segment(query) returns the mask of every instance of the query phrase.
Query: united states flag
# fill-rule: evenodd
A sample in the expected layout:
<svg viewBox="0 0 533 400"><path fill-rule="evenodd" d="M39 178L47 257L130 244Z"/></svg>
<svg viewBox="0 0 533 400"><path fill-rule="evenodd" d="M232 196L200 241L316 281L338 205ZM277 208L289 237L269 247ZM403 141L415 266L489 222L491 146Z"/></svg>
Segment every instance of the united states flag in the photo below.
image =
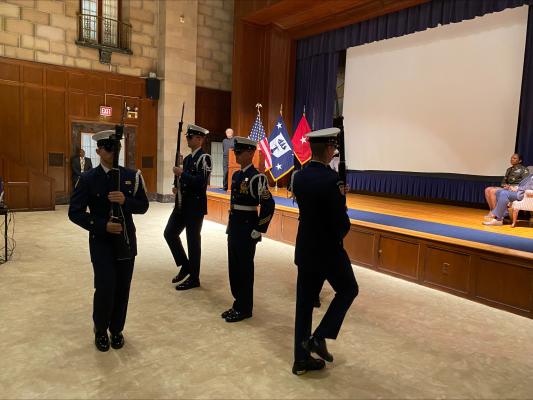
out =
<svg viewBox="0 0 533 400"><path fill-rule="evenodd" d="M265 169L269 170L272 166L272 161L270 148L259 113L257 116L252 127L249 137L249 139L259 142L258 143L260 150L263 154L265 162Z"/></svg>

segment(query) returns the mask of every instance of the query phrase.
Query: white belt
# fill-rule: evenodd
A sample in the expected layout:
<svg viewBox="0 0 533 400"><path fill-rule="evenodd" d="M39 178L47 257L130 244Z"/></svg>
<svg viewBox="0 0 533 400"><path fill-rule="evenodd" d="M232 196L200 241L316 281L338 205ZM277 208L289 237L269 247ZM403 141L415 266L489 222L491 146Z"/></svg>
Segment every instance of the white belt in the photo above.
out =
<svg viewBox="0 0 533 400"><path fill-rule="evenodd" d="M257 213L257 206L249 206L236 204L232 204L234 205L231 205L231 209L235 210L244 211L256 211Z"/></svg>

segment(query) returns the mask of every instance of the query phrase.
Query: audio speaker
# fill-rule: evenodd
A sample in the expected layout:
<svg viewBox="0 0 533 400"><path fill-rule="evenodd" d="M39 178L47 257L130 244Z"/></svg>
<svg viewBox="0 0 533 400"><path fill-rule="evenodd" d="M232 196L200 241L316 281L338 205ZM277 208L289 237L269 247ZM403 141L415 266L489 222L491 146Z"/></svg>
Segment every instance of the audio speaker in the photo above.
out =
<svg viewBox="0 0 533 400"><path fill-rule="evenodd" d="M160 87L160 83L159 79L155 78L146 78L146 97L153 100L158 100L159 98Z"/></svg>

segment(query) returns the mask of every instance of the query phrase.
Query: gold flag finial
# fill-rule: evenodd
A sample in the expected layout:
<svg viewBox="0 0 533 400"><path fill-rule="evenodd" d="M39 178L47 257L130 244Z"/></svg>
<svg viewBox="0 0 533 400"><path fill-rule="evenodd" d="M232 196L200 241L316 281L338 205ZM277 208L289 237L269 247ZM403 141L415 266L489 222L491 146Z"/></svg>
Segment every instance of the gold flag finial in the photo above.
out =
<svg viewBox="0 0 533 400"><path fill-rule="evenodd" d="M283 104L281 104L280 107L280 114L282 117L283 113L282 115L283 111Z"/></svg>

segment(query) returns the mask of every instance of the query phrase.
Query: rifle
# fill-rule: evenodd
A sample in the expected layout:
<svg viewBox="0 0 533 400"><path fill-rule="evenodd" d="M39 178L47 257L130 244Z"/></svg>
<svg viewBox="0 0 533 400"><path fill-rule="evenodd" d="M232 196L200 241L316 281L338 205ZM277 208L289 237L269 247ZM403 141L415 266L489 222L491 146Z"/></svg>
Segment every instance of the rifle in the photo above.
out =
<svg viewBox="0 0 533 400"><path fill-rule="evenodd" d="M132 259L133 255L131 245L126 227L123 211L121 205L113 202L111 209L111 221L122 225L122 233L117 235L112 235L115 254L115 258L118 260L125 260ZM121 146L120 142L123 137L124 131L124 119L126 107L126 103L124 103L124 107L122 111L121 121L120 125L115 125L115 133L109 137L113 142L113 167L110 173L114 184L114 188L116 191L120 191L120 185L121 181L120 177L119 160L119 155Z"/></svg>
<svg viewBox="0 0 533 400"><path fill-rule="evenodd" d="M343 120L343 116L334 117L333 126L341 130L338 135L339 157L339 162L338 173L342 181L346 186L346 177L347 177L346 173L345 150L344 131Z"/></svg>
<svg viewBox="0 0 533 400"><path fill-rule="evenodd" d="M183 121L185 102L183 102L182 107L181 119L178 125L177 145L175 159L175 166L177 167L181 164L180 149L181 137L183 125ZM182 197L180 187L180 181L175 174L173 185L177 189L176 196L176 205L178 210L181 210Z"/></svg>

